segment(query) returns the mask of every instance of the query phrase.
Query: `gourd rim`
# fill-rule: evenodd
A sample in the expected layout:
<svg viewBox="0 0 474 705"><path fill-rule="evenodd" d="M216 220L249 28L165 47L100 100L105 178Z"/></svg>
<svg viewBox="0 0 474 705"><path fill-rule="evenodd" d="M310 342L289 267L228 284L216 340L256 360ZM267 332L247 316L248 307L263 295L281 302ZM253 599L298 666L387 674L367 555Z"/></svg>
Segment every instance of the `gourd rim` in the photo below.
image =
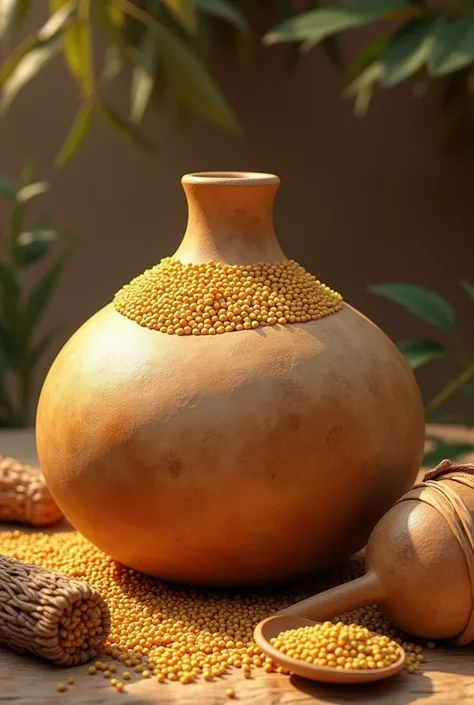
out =
<svg viewBox="0 0 474 705"><path fill-rule="evenodd" d="M273 184L277 185L281 182L278 176L270 173L235 171L209 171L207 172L197 172L184 175L181 180L182 185L199 185L268 185Z"/></svg>

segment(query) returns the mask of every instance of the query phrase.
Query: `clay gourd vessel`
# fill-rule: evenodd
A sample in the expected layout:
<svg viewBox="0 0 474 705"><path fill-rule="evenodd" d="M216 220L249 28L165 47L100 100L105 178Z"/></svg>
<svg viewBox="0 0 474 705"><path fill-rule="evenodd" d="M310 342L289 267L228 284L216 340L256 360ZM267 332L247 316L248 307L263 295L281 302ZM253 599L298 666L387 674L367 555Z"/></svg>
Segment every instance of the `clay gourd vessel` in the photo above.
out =
<svg viewBox="0 0 474 705"><path fill-rule="evenodd" d="M169 335L145 328L121 314L110 303L91 318L69 340L53 364L42 389L37 416L37 448L49 490L68 519L83 534L113 558L140 571L172 580L201 584L250 584L294 578L337 562L363 546L376 522L413 483L423 454L424 420L419 391L411 371L396 348L381 330L347 303L336 313L317 320L204 336ZM274 175L236 172L186 175L182 180L189 210L186 233L173 259L197 265L211 261L235 265L286 262L273 230L272 210L279 179ZM339 249L333 257L345 256Z"/></svg>
<svg viewBox="0 0 474 705"><path fill-rule="evenodd" d="M371 535L366 549L366 574L360 578L314 596L283 610L278 614L301 616L318 621L330 619L361 606L373 604L379 605L388 620L409 634L425 639L450 639L460 646L474 641L474 466L453 466L448 460L444 462L425 476L425 480L403 496L389 512L378 522Z"/></svg>

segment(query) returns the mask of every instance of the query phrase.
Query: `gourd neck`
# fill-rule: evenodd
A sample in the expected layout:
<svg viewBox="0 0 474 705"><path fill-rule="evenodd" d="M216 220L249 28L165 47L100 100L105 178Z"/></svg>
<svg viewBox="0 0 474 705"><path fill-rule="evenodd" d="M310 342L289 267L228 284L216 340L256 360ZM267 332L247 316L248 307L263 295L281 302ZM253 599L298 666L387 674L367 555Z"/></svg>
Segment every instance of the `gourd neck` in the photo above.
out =
<svg viewBox="0 0 474 705"><path fill-rule="evenodd" d="M172 257L183 262L196 264L212 260L229 264L252 264L258 262L276 263L287 260L276 238L273 226L273 209L274 199L280 182L278 177L270 174L243 172L206 172L185 175L181 180L188 204L188 219L186 231L179 247Z"/></svg>

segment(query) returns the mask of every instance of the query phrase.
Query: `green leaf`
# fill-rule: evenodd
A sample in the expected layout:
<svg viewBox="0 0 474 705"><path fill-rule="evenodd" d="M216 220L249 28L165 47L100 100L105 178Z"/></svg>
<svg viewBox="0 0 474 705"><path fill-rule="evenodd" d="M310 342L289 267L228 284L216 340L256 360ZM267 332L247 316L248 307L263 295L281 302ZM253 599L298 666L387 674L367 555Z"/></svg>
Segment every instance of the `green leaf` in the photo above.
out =
<svg viewBox="0 0 474 705"><path fill-rule="evenodd" d="M157 53L156 38L154 33L151 29L147 28L140 43L139 52L139 64L135 68L132 75L131 94L131 120L134 122L139 122L144 114L153 90L155 78L157 59Z"/></svg>
<svg viewBox="0 0 474 705"><path fill-rule="evenodd" d="M64 166L69 161L79 148L90 131L92 126L94 109L92 104L83 104L80 108L75 118L59 154L56 159L56 163L60 166Z"/></svg>
<svg viewBox="0 0 474 705"><path fill-rule="evenodd" d="M6 322L0 317L0 371L12 365L15 355L16 348L14 339Z"/></svg>
<svg viewBox="0 0 474 705"><path fill-rule="evenodd" d="M11 328L16 322L17 307L20 290L19 284L16 277L15 269L5 263L0 261L0 308L5 320L9 326L9 331L8 335L12 336L15 331ZM4 330L4 335L8 334Z"/></svg>
<svg viewBox="0 0 474 705"><path fill-rule="evenodd" d="M103 71L102 72L102 77L105 82L110 82L119 75L124 66L121 50L116 46L110 45L106 51Z"/></svg>
<svg viewBox="0 0 474 705"><path fill-rule="evenodd" d="M390 13L397 10L406 10L409 6L405 0L353 0L353 2L347 2L331 7L313 10L286 20L265 36L264 40L266 44L273 44L283 42L304 41L308 40L315 44L330 36L345 30L360 27L385 16Z"/></svg>
<svg viewBox="0 0 474 705"><path fill-rule="evenodd" d="M34 164L31 160L26 162L21 171L20 178L20 185L21 187L29 185L32 181L34 172Z"/></svg>
<svg viewBox="0 0 474 705"><path fill-rule="evenodd" d="M20 189L17 194L17 202L23 204L27 202L33 198L43 194L49 189L49 185L45 182L36 182L25 186Z"/></svg>
<svg viewBox="0 0 474 705"><path fill-rule="evenodd" d="M452 309L448 302L440 295L432 290L408 283L388 283L373 286L368 288L371 292L385 297L403 306L423 321L445 329L452 329L454 325L454 314Z"/></svg>
<svg viewBox="0 0 474 705"><path fill-rule="evenodd" d="M31 0L0 0L0 43L5 44L9 40L11 33L19 27L25 18L31 7Z"/></svg>
<svg viewBox="0 0 474 705"><path fill-rule="evenodd" d="M433 449L426 452L423 459L423 466L429 468L433 468L445 459L448 459L452 461L462 458L474 450L474 445L467 443L450 443L438 442L437 446Z"/></svg>
<svg viewBox="0 0 474 705"><path fill-rule="evenodd" d="M433 340L417 339L415 340L407 340L399 343L397 347L403 355L411 368L414 370L431 361L447 355L447 350L440 342Z"/></svg>
<svg viewBox="0 0 474 705"><path fill-rule="evenodd" d="M459 392L470 398L474 399L474 387L465 385L461 387L460 386Z"/></svg>
<svg viewBox="0 0 474 705"><path fill-rule="evenodd" d="M65 30L62 37L66 62L73 77L78 81L84 100L90 100L92 96L94 83L91 26L88 17L88 10L89 0L78 0L78 12L74 19ZM53 11L57 11L67 4L68 0L49 0Z"/></svg>
<svg viewBox="0 0 474 705"><path fill-rule="evenodd" d="M142 22L154 32L157 39L158 57L173 94L176 101L212 123L233 132L239 132L240 128L232 111L203 64L184 42L179 39L170 29L139 9L128 0L124 3L125 11L135 18Z"/></svg>
<svg viewBox="0 0 474 705"><path fill-rule="evenodd" d="M346 94L355 97L355 113L360 116L366 113L375 88L375 84L379 81L383 70L380 61L375 61L366 68L346 89Z"/></svg>
<svg viewBox="0 0 474 705"><path fill-rule="evenodd" d="M61 32L69 23L75 11L75 2L69 2L49 19L36 36L28 38L4 64L0 73L0 82L3 86L1 104L1 110L5 112L21 89L60 52L61 44Z"/></svg>
<svg viewBox="0 0 474 705"><path fill-rule="evenodd" d="M28 359L29 364L33 367L40 359L57 336L64 330L64 326L60 325L54 327L43 335L38 342L33 346L29 352Z"/></svg>
<svg viewBox="0 0 474 705"><path fill-rule="evenodd" d="M18 250L18 260L20 264L27 265L38 261L48 252L50 244L61 239L63 232L54 228L49 228L45 227L28 230L21 233L17 240Z"/></svg>
<svg viewBox="0 0 474 705"><path fill-rule="evenodd" d="M367 69L380 58L381 55L386 48L389 40L386 38L381 38L375 40L364 46L356 56L349 67L348 76L348 82L352 83Z"/></svg>
<svg viewBox="0 0 474 705"><path fill-rule="evenodd" d="M17 191L14 185L9 181L5 179L0 179L0 195L10 200L11 201L16 202L17 196Z"/></svg>
<svg viewBox="0 0 474 705"><path fill-rule="evenodd" d="M195 0L196 8L204 13L214 16L227 21L242 32L247 32L249 28L245 18L233 4L227 0Z"/></svg>
<svg viewBox="0 0 474 705"><path fill-rule="evenodd" d="M50 267L39 281L33 287L27 299L25 309L25 321L27 330L31 333L45 310L49 302L60 276L65 263L65 258L62 254Z"/></svg>
<svg viewBox="0 0 474 705"><path fill-rule="evenodd" d="M474 302L474 285L472 284L467 281L462 281L461 284L463 287L467 292L472 301Z"/></svg>
<svg viewBox="0 0 474 705"><path fill-rule="evenodd" d="M162 63L163 69L176 101L212 123L232 132L239 132L240 128L233 112L221 94L218 88L204 66L194 54L166 27L157 23L156 31L158 40L159 57Z"/></svg>
<svg viewBox="0 0 474 705"><path fill-rule="evenodd" d="M116 110L106 103L102 103L100 107L100 113L109 124L120 134L128 138L143 149L152 150L154 149L153 145L150 141L136 125L119 114Z"/></svg>
<svg viewBox="0 0 474 705"><path fill-rule="evenodd" d="M382 83L387 86L394 85L404 80L419 70L425 63L429 57L433 41L432 33L435 22L433 18L422 18L413 19L405 24L394 34L381 58L383 68Z"/></svg>
<svg viewBox="0 0 474 705"><path fill-rule="evenodd" d="M173 14L188 32L193 33L197 30L196 12L195 14L194 0L162 0L167 9Z"/></svg>
<svg viewBox="0 0 474 705"><path fill-rule="evenodd" d="M429 71L431 75L436 76L444 75L458 70L471 64L474 59L474 17L465 17L457 19L439 19L434 29L433 36L433 45L429 61Z"/></svg>

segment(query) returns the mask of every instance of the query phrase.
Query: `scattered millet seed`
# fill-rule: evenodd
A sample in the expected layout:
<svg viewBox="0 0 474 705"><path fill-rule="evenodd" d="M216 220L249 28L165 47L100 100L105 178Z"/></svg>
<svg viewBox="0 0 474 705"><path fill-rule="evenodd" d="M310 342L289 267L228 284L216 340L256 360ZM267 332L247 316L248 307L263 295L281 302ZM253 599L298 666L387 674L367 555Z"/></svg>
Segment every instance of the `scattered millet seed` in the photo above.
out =
<svg viewBox="0 0 474 705"><path fill-rule="evenodd" d="M123 680L130 680L131 677L129 672L128 671L124 671L122 675Z"/></svg>
<svg viewBox="0 0 474 705"><path fill-rule="evenodd" d="M110 681L110 685L114 687L115 685L116 687L117 681L118 683L117 679L113 678Z"/></svg>
<svg viewBox="0 0 474 705"><path fill-rule="evenodd" d="M64 692L67 690L67 686L63 683L61 682L56 685L56 690L59 692Z"/></svg>
<svg viewBox="0 0 474 705"><path fill-rule="evenodd" d="M114 306L119 313L136 322L143 327L178 336L197 335L212 335L252 329L279 324L302 323L319 319L339 311L343 304L341 295L323 284L292 259L276 264L229 265L211 262L196 265L185 264L168 257L127 284L114 296Z"/></svg>
<svg viewBox="0 0 474 705"><path fill-rule="evenodd" d="M125 692L124 684L122 682L118 681L115 686L117 691L120 692Z"/></svg>
<svg viewBox="0 0 474 705"><path fill-rule="evenodd" d="M146 669L142 671L142 678L146 679L150 677L151 674L149 670Z"/></svg>
<svg viewBox="0 0 474 705"><path fill-rule="evenodd" d="M230 591L197 589L176 586L146 576L113 561L76 532L59 532L52 534L0 531L0 552L85 581L100 593L108 604L111 616L111 626L109 638L102 653L109 661L98 660L88 667L89 673L112 673L111 656L129 672L138 667L138 672L148 671L156 682L210 680L221 677L239 667L245 677L250 677L250 669L257 668L278 670L253 641L253 629L260 620L299 600L359 576L364 572L361 559L348 560L341 568L289 586ZM407 637L393 627L376 607L366 607L341 616L336 621L358 624L405 645ZM417 673L424 657L413 644L412 651L407 651L407 666Z"/></svg>
<svg viewBox="0 0 474 705"><path fill-rule="evenodd" d="M73 676L69 676L71 677L68 677L67 681L69 685L74 685L75 683L75 677Z"/></svg>
<svg viewBox="0 0 474 705"><path fill-rule="evenodd" d="M225 694L228 698L233 699L235 696L235 691L231 688L230 688L225 691Z"/></svg>
<svg viewBox="0 0 474 705"><path fill-rule="evenodd" d="M389 667L400 658L400 647L386 636L382 636L374 634L364 627L353 624L346 625L342 622L335 623L326 622L292 630L288 630L271 639L271 644L281 652L289 657L321 667L334 668L338 670L371 670Z"/></svg>
<svg viewBox="0 0 474 705"><path fill-rule="evenodd" d="M106 678L110 678L111 674L109 670L105 670L103 673L103 677Z"/></svg>

